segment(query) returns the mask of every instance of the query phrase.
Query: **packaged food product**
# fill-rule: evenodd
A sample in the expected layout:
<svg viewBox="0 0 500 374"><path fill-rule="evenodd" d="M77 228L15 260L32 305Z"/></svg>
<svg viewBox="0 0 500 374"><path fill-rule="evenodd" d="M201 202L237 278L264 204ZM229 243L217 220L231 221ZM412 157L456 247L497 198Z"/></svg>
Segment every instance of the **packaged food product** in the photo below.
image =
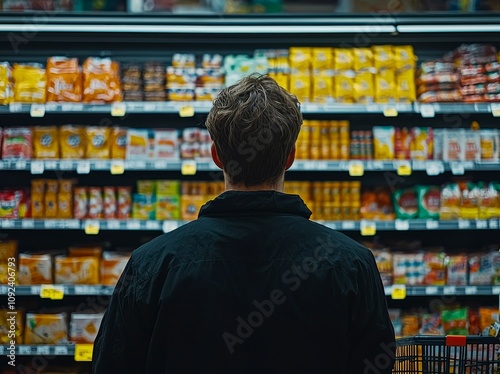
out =
<svg viewBox="0 0 500 374"><path fill-rule="evenodd" d="M465 156L465 129L456 129L452 130L446 129L444 131L444 144L443 161L463 161Z"/></svg>
<svg viewBox="0 0 500 374"><path fill-rule="evenodd" d="M101 126L90 126L85 128L86 146L86 158L93 159L110 159L110 139L111 129L107 127Z"/></svg>
<svg viewBox="0 0 500 374"><path fill-rule="evenodd" d="M389 250L385 249L379 250L371 250L375 258L378 269L381 275L384 286L391 286L393 283L392 277L393 273L393 263L392 254Z"/></svg>
<svg viewBox="0 0 500 374"><path fill-rule="evenodd" d="M140 194L154 195L156 188L156 181L150 180L141 180L137 181L137 192Z"/></svg>
<svg viewBox="0 0 500 374"><path fill-rule="evenodd" d="M44 194L35 193L31 193L31 210L32 218L38 219L46 217L45 216L45 198Z"/></svg>
<svg viewBox="0 0 500 374"><path fill-rule="evenodd" d="M67 318L66 313L50 314L44 314L26 313L26 320L25 335L24 344L64 344L68 343Z"/></svg>
<svg viewBox="0 0 500 374"><path fill-rule="evenodd" d="M429 160L433 158L433 129L429 127L425 128L421 127L415 127L411 129L411 159L418 160Z"/></svg>
<svg viewBox="0 0 500 374"><path fill-rule="evenodd" d="M477 162L481 160L481 141L480 132L475 130L466 130L464 138L464 160L469 161L475 161Z"/></svg>
<svg viewBox="0 0 500 374"><path fill-rule="evenodd" d="M127 147L127 129L119 127L113 127L111 130L111 137L110 144L111 142L110 151L110 159L125 159Z"/></svg>
<svg viewBox="0 0 500 374"><path fill-rule="evenodd" d="M338 71L351 70L353 67L354 58L353 57L353 50L345 48L334 48L333 52L334 58L334 69Z"/></svg>
<svg viewBox="0 0 500 374"><path fill-rule="evenodd" d="M425 313L421 315L421 326L419 330L419 334L424 335L436 335L440 336L444 334L444 332L441 323L441 319L439 314L433 314Z"/></svg>
<svg viewBox="0 0 500 374"><path fill-rule="evenodd" d="M65 219L69 219L73 218L73 196L71 192L60 192L58 195L58 218Z"/></svg>
<svg viewBox="0 0 500 374"><path fill-rule="evenodd" d="M103 188L103 200L104 205L103 210L103 219L115 219L117 215L117 203L115 187L111 186Z"/></svg>
<svg viewBox="0 0 500 374"><path fill-rule="evenodd" d="M314 75L331 76L334 64L333 63L333 49L328 47L323 48L312 48L312 68Z"/></svg>
<svg viewBox="0 0 500 374"><path fill-rule="evenodd" d="M448 335L468 335L468 311L465 307L461 309L449 310L443 310L441 313L441 319L443 327L444 333Z"/></svg>
<svg viewBox="0 0 500 374"><path fill-rule="evenodd" d="M78 219L82 219L87 218L88 211L89 197L89 192L87 187L75 187L74 192L74 210L73 214L74 218Z"/></svg>
<svg viewBox="0 0 500 374"><path fill-rule="evenodd" d="M208 101L212 102L216 98L220 91L221 91L222 87L216 87L208 86L206 87L195 87L195 97L196 101Z"/></svg>
<svg viewBox="0 0 500 374"><path fill-rule="evenodd" d="M14 101L22 103L45 103L46 99L46 72L42 65L34 63L28 64L15 64L12 73L14 83Z"/></svg>
<svg viewBox="0 0 500 374"><path fill-rule="evenodd" d="M130 254L119 253L111 252L104 252L103 257L101 261L101 276L100 280L102 285L107 285L114 286L118 281L126 265L130 258Z"/></svg>
<svg viewBox="0 0 500 374"><path fill-rule="evenodd" d="M0 239L0 280L4 286L9 283L8 278L9 278L8 271L8 263L11 262L12 258L17 258L18 250L18 242L14 240L4 240Z"/></svg>
<svg viewBox="0 0 500 374"><path fill-rule="evenodd" d="M383 188L379 188L374 190L367 190L363 191L361 198L361 205L360 210L361 218L371 220L394 220L395 216L393 211L393 207L391 199L391 195L389 190Z"/></svg>
<svg viewBox="0 0 500 374"><path fill-rule="evenodd" d="M405 253L395 252L393 255L393 270L394 284L404 284L413 286L422 284L424 279L424 254L420 252L416 253Z"/></svg>
<svg viewBox="0 0 500 374"><path fill-rule="evenodd" d="M311 76L307 75L294 75L296 74L290 76L290 92L295 95L300 102L309 102L311 98L312 84L312 80Z"/></svg>
<svg viewBox="0 0 500 374"><path fill-rule="evenodd" d="M172 60L172 64L174 67L187 68L191 67L195 67L196 62L196 58L194 54L186 53L175 53L173 56Z"/></svg>
<svg viewBox="0 0 500 374"><path fill-rule="evenodd" d="M181 84L183 85L175 84L168 84L167 88L167 92L168 100L173 101L193 101L195 98L195 84Z"/></svg>
<svg viewBox="0 0 500 374"><path fill-rule="evenodd" d="M402 326L401 335L404 336L413 336L418 335L420 324L420 316L415 314L407 314L402 317Z"/></svg>
<svg viewBox="0 0 500 374"><path fill-rule="evenodd" d="M120 78L120 68L119 63L108 58L95 58L91 57L86 59L83 65L83 102L98 102L102 103L120 101L122 100L122 94Z"/></svg>
<svg viewBox="0 0 500 374"><path fill-rule="evenodd" d="M414 102L416 99L415 74L414 70L406 70L401 72L396 75L396 95L397 101L402 102L408 102L406 103Z"/></svg>
<svg viewBox="0 0 500 374"><path fill-rule="evenodd" d="M418 217L418 197L415 188L408 188L406 189L396 190L393 195L393 201L395 213L398 219L410 219Z"/></svg>
<svg viewBox="0 0 500 374"><path fill-rule="evenodd" d="M500 188L497 188L496 183L478 183L479 193L479 219L488 219L500 216L500 193L499 195Z"/></svg>
<svg viewBox="0 0 500 374"><path fill-rule="evenodd" d="M402 128L395 128L395 143L394 147L395 153L395 158L399 160L409 160L411 156L411 151L412 139L410 131L406 127Z"/></svg>
<svg viewBox="0 0 500 374"><path fill-rule="evenodd" d="M0 105L5 105L9 103L12 99L13 92L12 91L12 70L8 62L0 62Z"/></svg>
<svg viewBox="0 0 500 374"><path fill-rule="evenodd" d="M82 99L82 85L83 83L81 71L79 67L77 58L57 57L50 57L47 62L47 101L52 102L80 102Z"/></svg>
<svg viewBox="0 0 500 374"><path fill-rule="evenodd" d="M181 220L193 220L197 218L201 206L205 204L206 200L204 196L200 195L184 195L184 193L181 197Z"/></svg>
<svg viewBox="0 0 500 374"><path fill-rule="evenodd" d="M56 159L60 158L59 147L59 141L58 126L37 126L33 128L33 157L39 159Z"/></svg>
<svg viewBox="0 0 500 374"><path fill-rule="evenodd" d="M354 80L354 92L353 94L355 101L360 103L373 102L375 99L375 95L374 76L371 72L367 71L358 72Z"/></svg>
<svg viewBox="0 0 500 374"><path fill-rule="evenodd" d="M179 143L178 134L177 130L173 129L154 129L154 159L179 159Z"/></svg>
<svg viewBox="0 0 500 374"><path fill-rule="evenodd" d="M118 204L117 219L126 219L130 218L132 207L132 202L131 187L117 187L117 200Z"/></svg>
<svg viewBox="0 0 500 374"><path fill-rule="evenodd" d="M436 160L442 160L444 156L444 135L445 129L433 129L434 142L433 153L433 159Z"/></svg>
<svg viewBox="0 0 500 374"><path fill-rule="evenodd" d="M98 219L102 218L103 210L104 207L103 202L102 189L99 187L89 187L88 192L89 199L88 202L88 209L87 218L92 219Z"/></svg>
<svg viewBox="0 0 500 374"><path fill-rule="evenodd" d="M343 103L354 103L354 93L355 73L348 71L344 71L337 74L334 78L334 92L335 98L338 102Z"/></svg>
<svg viewBox="0 0 500 374"><path fill-rule="evenodd" d="M495 258L500 254L496 253L477 253L469 255L469 285L490 285L494 283L495 271L494 265L496 261L495 262Z"/></svg>
<svg viewBox="0 0 500 374"><path fill-rule="evenodd" d="M446 277L447 273L446 268L446 256L444 252L426 252L424 255L424 285L436 285L441 286L446 284Z"/></svg>
<svg viewBox="0 0 500 374"><path fill-rule="evenodd" d="M44 206L45 218L58 218L58 194L59 186L57 180L46 180L46 192L44 201L45 205Z"/></svg>
<svg viewBox="0 0 500 374"><path fill-rule="evenodd" d="M175 195L168 195L158 194L156 196L155 219L158 220L171 220L180 219L180 197Z"/></svg>
<svg viewBox="0 0 500 374"><path fill-rule="evenodd" d="M60 128L59 134L60 136L60 151L62 159L83 159L85 155L85 147L84 132L82 127L78 126L69 125L65 125Z"/></svg>
<svg viewBox="0 0 500 374"><path fill-rule="evenodd" d="M155 220L155 195L149 194L144 194L138 193L133 195L133 201L132 218L142 220Z"/></svg>
<svg viewBox="0 0 500 374"><path fill-rule="evenodd" d="M219 54L210 54L206 53L202 55L202 59L201 66L206 69L213 68L213 69L222 67L223 60L223 56Z"/></svg>
<svg viewBox="0 0 500 374"><path fill-rule="evenodd" d="M480 331L483 331L490 326L495 322L499 321L499 309L497 308L480 307L478 313L479 311L479 327Z"/></svg>
<svg viewBox="0 0 500 374"><path fill-rule="evenodd" d="M9 319L12 319L12 314L9 314L10 309L0 309L0 344L10 345L12 340L17 344L23 344L24 328L24 310L16 308L17 315L15 319L14 334L14 338L10 333L10 323ZM17 372L14 370L13 374Z"/></svg>
<svg viewBox="0 0 500 374"><path fill-rule="evenodd" d="M8 190L0 190L0 218L14 219L18 219L20 215L19 208L20 208L20 204L22 197L22 191L14 190L6 189Z"/></svg>
<svg viewBox="0 0 500 374"><path fill-rule="evenodd" d="M369 48L355 48L352 50L353 54L353 69L358 72L362 70L367 70L373 67L373 51Z"/></svg>
<svg viewBox="0 0 500 374"><path fill-rule="evenodd" d="M158 180L155 184L156 188L155 193L158 195L160 195L179 196L180 192L180 182L176 180Z"/></svg>
<svg viewBox="0 0 500 374"><path fill-rule="evenodd" d="M312 55L312 48L304 47L290 47L289 52L290 67L293 73L298 73L296 72L305 73L309 73L311 67Z"/></svg>
<svg viewBox="0 0 500 374"><path fill-rule="evenodd" d="M373 126L374 148L374 158L377 160L390 160L394 159L395 154L394 145L395 135L395 131L394 127L386 126Z"/></svg>
<svg viewBox="0 0 500 374"><path fill-rule="evenodd" d="M5 159L32 159L32 132L30 128L20 127L18 128L4 128L3 133L2 158Z"/></svg>
<svg viewBox="0 0 500 374"><path fill-rule="evenodd" d="M460 213L461 197L460 187L456 183L447 184L441 187L440 207L439 219L443 220L449 220L458 219Z"/></svg>
<svg viewBox="0 0 500 374"><path fill-rule="evenodd" d="M374 67L379 71L383 69L393 69L395 66L395 58L392 46L388 45L383 46L373 46L372 49L373 53Z"/></svg>
<svg viewBox="0 0 500 374"><path fill-rule="evenodd" d="M415 188L417 193L418 203L418 218L423 219L439 219L440 207L440 196L441 192L439 187L435 186L416 186Z"/></svg>
<svg viewBox="0 0 500 374"><path fill-rule="evenodd" d="M381 103L385 103L391 101L397 101L396 78L394 70L380 70L375 76L375 101Z"/></svg>
<svg viewBox="0 0 500 374"><path fill-rule="evenodd" d="M55 268L54 277L55 283L62 284L99 284L99 258L92 256L70 257L62 256L55 256Z"/></svg>
<svg viewBox="0 0 500 374"><path fill-rule="evenodd" d="M499 141L498 132L495 130L485 130L479 130L480 136L480 140L481 160L486 161L496 161L498 158Z"/></svg>
<svg viewBox="0 0 500 374"><path fill-rule="evenodd" d="M148 159L149 153L149 139L150 137L149 130L131 129L127 129L127 140L126 159L133 160L144 159Z"/></svg>
<svg viewBox="0 0 500 374"><path fill-rule="evenodd" d="M35 254L21 253L19 256L19 266L18 281L20 285L28 285L49 284L53 284L52 275L52 260L50 254Z"/></svg>
<svg viewBox="0 0 500 374"><path fill-rule="evenodd" d="M69 338L70 341L76 344L93 344L99 330L102 320L104 313L86 314L76 313L72 313L71 316Z"/></svg>
<svg viewBox="0 0 500 374"><path fill-rule="evenodd" d="M467 219L478 219L479 213L480 194L481 192L477 185L473 183L460 183L459 186L461 194L461 204L459 210L459 214L460 218Z"/></svg>
<svg viewBox="0 0 500 374"><path fill-rule="evenodd" d="M414 53L413 46L409 45L404 46L393 46L394 58L394 67L398 70L403 70L414 69L416 64L416 57Z"/></svg>
<svg viewBox="0 0 500 374"><path fill-rule="evenodd" d="M172 66L168 66L166 70L166 80L167 84L176 84L180 85L189 84L195 84L197 79L197 72L195 68L176 68Z"/></svg>
<svg viewBox="0 0 500 374"><path fill-rule="evenodd" d="M312 83L312 101L316 103L332 103L334 98L333 85L333 80L330 78L322 76L313 76Z"/></svg>

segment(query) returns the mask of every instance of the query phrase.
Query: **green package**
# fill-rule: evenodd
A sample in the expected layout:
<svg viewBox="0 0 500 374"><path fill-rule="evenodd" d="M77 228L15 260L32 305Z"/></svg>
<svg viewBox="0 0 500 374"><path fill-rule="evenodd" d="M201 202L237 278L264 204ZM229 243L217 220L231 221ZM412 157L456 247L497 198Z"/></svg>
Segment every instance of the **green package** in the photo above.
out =
<svg viewBox="0 0 500 374"><path fill-rule="evenodd" d="M418 217L418 209L417 196L416 192L414 188L408 188L404 189L396 190L393 194L393 203L397 219L410 219Z"/></svg>
<svg viewBox="0 0 500 374"><path fill-rule="evenodd" d="M468 335L468 308L461 308L463 309L447 310L443 310L441 313L441 319L445 334L450 335Z"/></svg>
<svg viewBox="0 0 500 374"><path fill-rule="evenodd" d="M441 192L439 186L416 186L415 188L417 193L418 205L418 218L423 219L439 219L440 203L440 196Z"/></svg>

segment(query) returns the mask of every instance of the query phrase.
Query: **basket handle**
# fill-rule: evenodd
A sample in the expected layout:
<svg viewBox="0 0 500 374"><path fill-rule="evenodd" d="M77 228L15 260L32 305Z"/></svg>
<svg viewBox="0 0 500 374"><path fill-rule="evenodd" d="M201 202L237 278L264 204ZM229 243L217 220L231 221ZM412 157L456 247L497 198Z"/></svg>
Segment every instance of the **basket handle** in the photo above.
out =
<svg viewBox="0 0 500 374"><path fill-rule="evenodd" d="M466 346L467 340L465 335L447 335L446 338L446 346Z"/></svg>

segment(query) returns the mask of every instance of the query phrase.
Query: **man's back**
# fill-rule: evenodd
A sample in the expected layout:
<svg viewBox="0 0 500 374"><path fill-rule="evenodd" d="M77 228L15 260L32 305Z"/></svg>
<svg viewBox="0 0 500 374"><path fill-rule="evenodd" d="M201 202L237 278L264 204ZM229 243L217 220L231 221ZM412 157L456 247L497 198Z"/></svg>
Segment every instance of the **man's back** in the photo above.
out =
<svg viewBox="0 0 500 374"><path fill-rule="evenodd" d="M136 250L117 288L110 309L103 322L95 348L95 372L146 373L299 373L390 373L394 335L388 315L382 286L373 257L368 250L345 236L308 220L310 212L298 197L271 191L241 192L228 191L203 208L199 219L171 233L164 235Z"/></svg>

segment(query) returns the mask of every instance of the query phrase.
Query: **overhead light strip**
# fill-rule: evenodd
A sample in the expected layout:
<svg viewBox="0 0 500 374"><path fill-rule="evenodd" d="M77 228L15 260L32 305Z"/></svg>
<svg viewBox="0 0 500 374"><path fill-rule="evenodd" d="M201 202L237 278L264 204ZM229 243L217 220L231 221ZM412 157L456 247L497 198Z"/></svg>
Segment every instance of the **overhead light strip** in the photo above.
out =
<svg viewBox="0 0 500 374"><path fill-rule="evenodd" d="M475 32L479 33L486 32L500 32L500 25L493 25L489 24L483 25L478 24L474 25L465 25L462 24L458 25L397 25L397 31L401 33L454 33Z"/></svg>
<svg viewBox="0 0 500 374"><path fill-rule="evenodd" d="M334 33L392 33L396 31L395 26L379 25L360 25L356 26L346 25L259 25L252 26L248 25L132 25L67 25L35 24L0 24L0 32L51 32L92 33L185 33L248 34L252 33L265 34L282 33L295 34Z"/></svg>

